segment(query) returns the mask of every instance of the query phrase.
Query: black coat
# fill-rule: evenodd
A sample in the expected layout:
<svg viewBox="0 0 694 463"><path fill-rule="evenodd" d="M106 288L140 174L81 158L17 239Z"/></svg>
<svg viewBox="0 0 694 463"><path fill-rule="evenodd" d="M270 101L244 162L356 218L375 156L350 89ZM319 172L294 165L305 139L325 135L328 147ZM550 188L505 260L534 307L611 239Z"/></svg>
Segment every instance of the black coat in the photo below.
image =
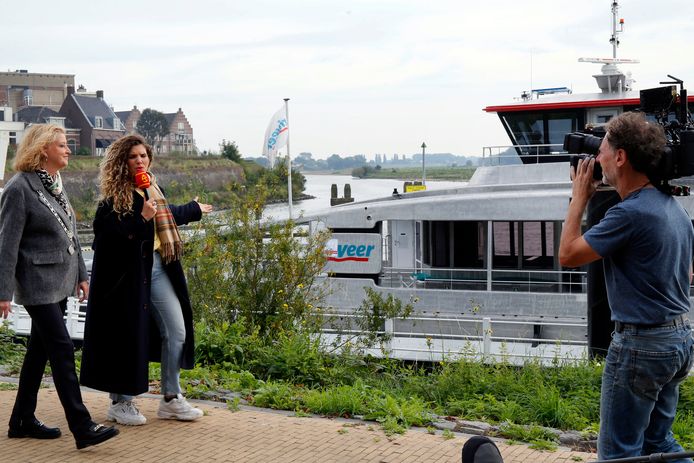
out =
<svg viewBox="0 0 694 463"><path fill-rule="evenodd" d="M104 201L98 206L94 222L94 254L85 327L80 381L83 385L103 391L128 395L137 395L148 391L148 361L161 361L161 340L157 326L151 314L150 285L153 261L154 220L145 221L141 215L144 199L135 192L132 213L121 217L113 211L111 200ZM164 266L176 292L183 312L186 334L181 367L188 369L194 367L194 343L192 313L185 277L180 261L174 261ZM200 220L202 213L198 204L194 201L181 206L169 205L178 226L194 221Z"/></svg>

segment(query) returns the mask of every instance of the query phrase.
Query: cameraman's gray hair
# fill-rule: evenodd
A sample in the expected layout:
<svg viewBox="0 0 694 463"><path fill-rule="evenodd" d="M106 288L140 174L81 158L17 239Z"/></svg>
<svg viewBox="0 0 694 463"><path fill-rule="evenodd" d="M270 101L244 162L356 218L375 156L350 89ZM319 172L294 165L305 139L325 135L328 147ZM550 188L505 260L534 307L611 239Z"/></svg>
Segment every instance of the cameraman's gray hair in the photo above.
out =
<svg viewBox="0 0 694 463"><path fill-rule="evenodd" d="M606 127L606 138L609 144L615 149L622 149L626 152L629 162L636 171L647 174L656 170L664 151L667 142L664 131L661 125L648 122L644 114L639 112L626 112L610 120Z"/></svg>

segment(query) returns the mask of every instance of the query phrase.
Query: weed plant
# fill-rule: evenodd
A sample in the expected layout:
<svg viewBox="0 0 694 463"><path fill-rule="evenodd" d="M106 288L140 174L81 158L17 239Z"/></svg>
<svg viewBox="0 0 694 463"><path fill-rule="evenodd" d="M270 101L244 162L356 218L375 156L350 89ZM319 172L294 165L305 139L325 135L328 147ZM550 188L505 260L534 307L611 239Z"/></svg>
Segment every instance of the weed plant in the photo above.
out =
<svg viewBox="0 0 694 463"><path fill-rule="evenodd" d="M0 325L0 365L6 374L14 375L19 373L26 349L24 338L16 338L13 331L9 328L7 322L3 321Z"/></svg>

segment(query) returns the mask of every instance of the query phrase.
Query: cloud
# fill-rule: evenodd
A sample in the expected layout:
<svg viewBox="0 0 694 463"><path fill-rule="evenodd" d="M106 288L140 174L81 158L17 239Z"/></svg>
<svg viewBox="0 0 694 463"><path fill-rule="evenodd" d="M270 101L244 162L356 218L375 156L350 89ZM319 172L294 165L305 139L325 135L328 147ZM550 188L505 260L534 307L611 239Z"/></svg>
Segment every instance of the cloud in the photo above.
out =
<svg viewBox="0 0 694 463"><path fill-rule="evenodd" d="M2 56L9 69L23 68L34 72L71 73L91 90L105 89L106 99L119 111L136 105L171 112L181 106L195 130L196 141L202 149L216 149L221 139L236 140L243 154L258 154L268 119L289 96L293 152L309 151L320 157L332 154L414 153L424 140L435 151L477 155L483 145L509 143L495 115L482 112L483 106L506 103L532 87L568 86L579 92L597 90L591 75L599 72L599 66L576 62L580 56L610 56L610 8L604 0L573 1L557 0L464 2L459 0L352 0L338 1L315 0L232 2L217 0L124 1L116 3L70 2L69 11L59 2L40 0L17 3L3 11L6 37L17 37L22 47L6 47ZM694 66L688 58L693 11L685 0L631 0L622 2L620 13L627 20L618 56L641 59L642 64L630 67L641 88L655 86L668 72L689 81L694 75ZM36 10L47 21L35 21Z"/></svg>

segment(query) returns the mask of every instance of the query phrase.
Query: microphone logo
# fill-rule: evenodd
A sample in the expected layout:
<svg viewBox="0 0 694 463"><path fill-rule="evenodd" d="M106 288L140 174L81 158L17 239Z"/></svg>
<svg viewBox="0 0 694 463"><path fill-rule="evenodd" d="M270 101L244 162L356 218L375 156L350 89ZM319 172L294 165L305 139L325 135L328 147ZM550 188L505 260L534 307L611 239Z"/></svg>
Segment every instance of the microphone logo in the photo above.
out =
<svg viewBox="0 0 694 463"><path fill-rule="evenodd" d="M134 177L136 186L141 189L146 189L150 187L150 180L149 176L146 171L138 171L135 175Z"/></svg>

